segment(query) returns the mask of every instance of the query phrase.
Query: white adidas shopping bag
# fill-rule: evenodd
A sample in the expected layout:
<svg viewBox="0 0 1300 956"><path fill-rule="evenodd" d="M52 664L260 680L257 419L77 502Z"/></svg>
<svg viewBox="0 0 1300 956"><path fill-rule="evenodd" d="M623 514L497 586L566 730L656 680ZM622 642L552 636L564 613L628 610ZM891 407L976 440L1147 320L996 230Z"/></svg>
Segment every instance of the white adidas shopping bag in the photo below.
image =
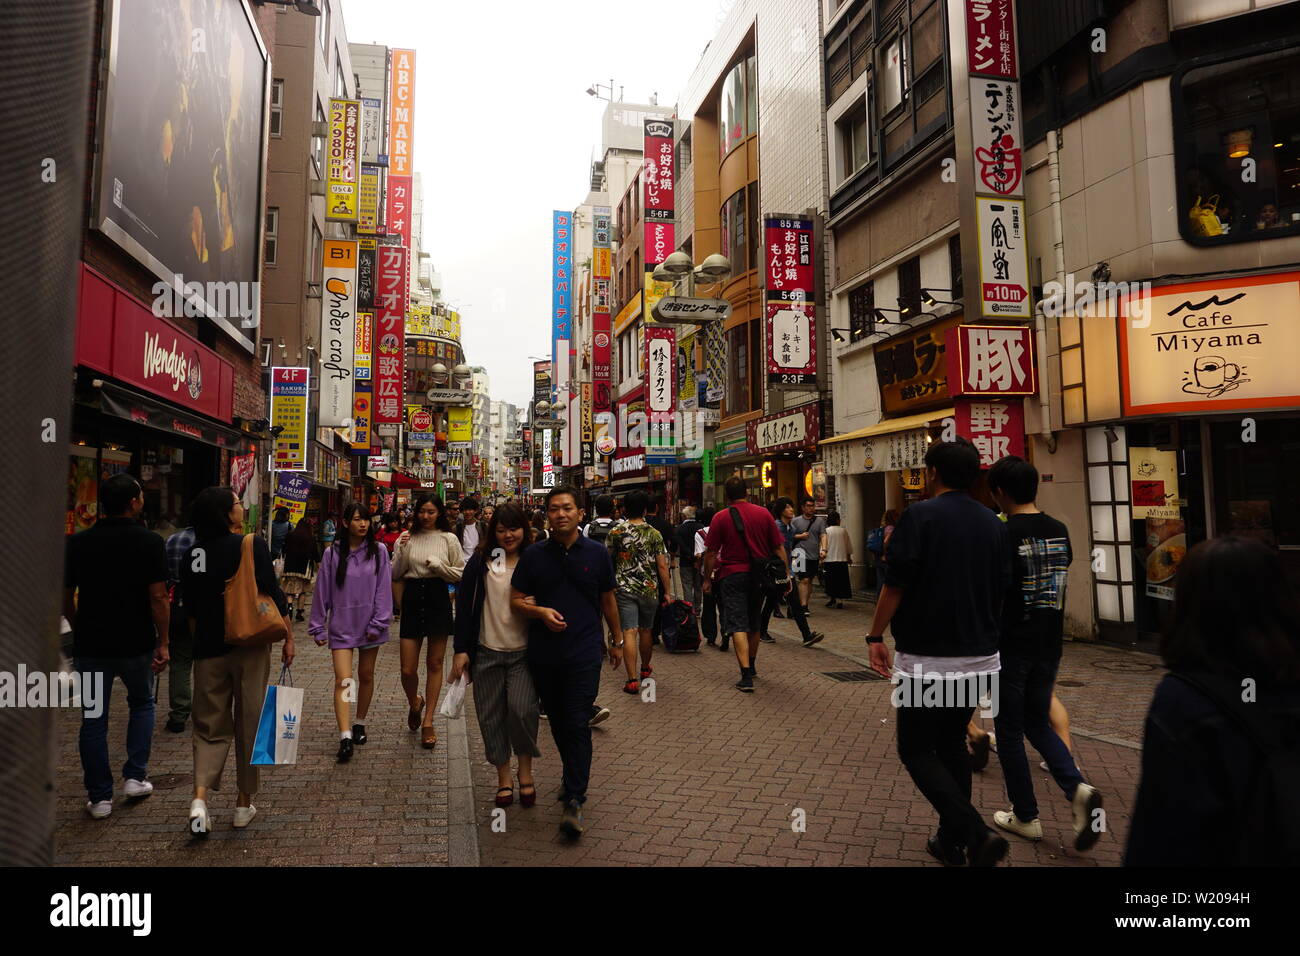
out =
<svg viewBox="0 0 1300 956"><path fill-rule="evenodd" d="M291 686L291 675L287 667L283 667L276 684L268 685L254 743L251 764L256 765L288 765L296 763L304 690Z"/></svg>

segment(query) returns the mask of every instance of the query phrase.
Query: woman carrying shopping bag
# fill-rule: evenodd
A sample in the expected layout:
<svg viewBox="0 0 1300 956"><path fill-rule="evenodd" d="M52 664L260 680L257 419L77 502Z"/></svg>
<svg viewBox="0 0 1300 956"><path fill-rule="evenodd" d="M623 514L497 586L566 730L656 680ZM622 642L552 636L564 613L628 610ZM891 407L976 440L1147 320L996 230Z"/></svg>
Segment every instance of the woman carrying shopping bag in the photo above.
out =
<svg viewBox="0 0 1300 956"><path fill-rule="evenodd" d="M365 723L374 689L374 673L379 647L388 641L392 614L391 567L387 549L377 542L375 525L367 508L359 503L351 503L343 511L339 535L324 555L315 591L308 630L318 646L330 645L336 681L334 703L340 734L338 763L350 761L355 746L367 743ZM353 677L353 651L359 651L356 723L349 726L349 703L347 690Z"/></svg>
<svg viewBox="0 0 1300 956"><path fill-rule="evenodd" d="M181 565L181 580L193 641L193 704L194 796L190 811L190 832L205 836L212 828L207 805L208 790L218 790L232 740L235 745L238 794L233 826L246 828L258 811L251 801L259 786L259 769L250 763L269 673L271 644L237 645L227 643L226 586L240 572L245 550L253 563L257 603L264 597L272 601L282 618L286 634L280 659L287 668L292 662L295 651L287 602L276 581L269 548L262 538L249 535L251 548L245 546L242 531L245 513L238 496L228 487L211 487L198 494L192 507L196 541Z"/></svg>
<svg viewBox="0 0 1300 956"><path fill-rule="evenodd" d="M303 518L286 538L282 551L283 566L281 577L281 587L290 605L290 613L298 621L304 620L304 611L311 606L313 581L320 554L316 538L308 519Z"/></svg>
<svg viewBox="0 0 1300 956"><path fill-rule="evenodd" d="M513 504L504 504L494 512L482 541L466 565L457 600L453 668L450 679L455 683L463 673L471 678L476 710L488 760L496 766L499 786L494 803L501 808L513 803L511 752L517 756L521 806L532 807L537 798L531 760L540 754L536 742L539 716L538 697L526 662L529 621L513 612L510 606L511 580L521 552L532 542L532 530L525 512Z"/></svg>
<svg viewBox="0 0 1300 956"><path fill-rule="evenodd" d="M408 726L412 731L420 730L422 747L432 750L437 741L433 720L442 683L442 670L447 638L452 632L452 609L448 583L460 581L464 566L464 555L459 541L451 531L442 501L436 494L424 493L416 498L413 529L402 534L395 548L392 569L394 602L400 608L401 682L409 703ZM418 674L421 643L427 639L425 696L419 694Z"/></svg>

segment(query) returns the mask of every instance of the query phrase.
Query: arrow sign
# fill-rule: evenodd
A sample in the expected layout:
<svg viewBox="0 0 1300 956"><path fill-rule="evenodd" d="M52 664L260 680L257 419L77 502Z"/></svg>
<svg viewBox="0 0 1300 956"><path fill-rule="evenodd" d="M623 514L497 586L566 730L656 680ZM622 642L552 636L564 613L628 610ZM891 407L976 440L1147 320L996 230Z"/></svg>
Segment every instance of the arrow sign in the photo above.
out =
<svg viewBox="0 0 1300 956"><path fill-rule="evenodd" d="M661 322L703 325L716 320L725 320L731 313L731 306L728 301L720 299L707 299L680 297L668 297L659 300L652 310L652 317Z"/></svg>

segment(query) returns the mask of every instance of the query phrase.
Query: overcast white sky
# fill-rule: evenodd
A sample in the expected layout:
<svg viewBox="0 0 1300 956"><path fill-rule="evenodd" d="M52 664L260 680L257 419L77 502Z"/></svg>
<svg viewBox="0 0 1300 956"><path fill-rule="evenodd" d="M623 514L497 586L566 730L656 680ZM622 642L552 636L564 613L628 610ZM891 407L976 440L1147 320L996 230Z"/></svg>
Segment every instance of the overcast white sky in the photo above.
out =
<svg viewBox="0 0 1300 956"><path fill-rule="evenodd" d="M469 363L487 367L493 399L525 404L532 392L530 355L549 357L551 210L575 208L587 195L591 160L598 157L604 102L585 94L592 83L622 85L626 102L647 102L654 91L661 106L673 105L734 0L658 0L654 4L625 0L505 0L501 2L461 2L457 0L343 0L347 40L416 49L414 166L424 181L424 247L442 278L444 299L461 306L463 343Z"/></svg>

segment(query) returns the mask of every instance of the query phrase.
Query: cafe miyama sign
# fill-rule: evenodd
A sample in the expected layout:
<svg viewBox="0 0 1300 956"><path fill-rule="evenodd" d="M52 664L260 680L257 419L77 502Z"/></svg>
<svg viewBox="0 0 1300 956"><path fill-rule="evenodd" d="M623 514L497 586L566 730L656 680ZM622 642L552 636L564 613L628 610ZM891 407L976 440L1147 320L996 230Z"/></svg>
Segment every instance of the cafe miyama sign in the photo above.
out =
<svg viewBox="0 0 1300 956"><path fill-rule="evenodd" d="M1120 361L1125 415L1214 412L1226 409L1274 408L1300 406L1300 379L1296 371L1296 357L1300 355L1300 272L1241 278L1230 283L1209 281L1157 288L1143 309L1130 308L1126 300L1120 334Z"/></svg>

